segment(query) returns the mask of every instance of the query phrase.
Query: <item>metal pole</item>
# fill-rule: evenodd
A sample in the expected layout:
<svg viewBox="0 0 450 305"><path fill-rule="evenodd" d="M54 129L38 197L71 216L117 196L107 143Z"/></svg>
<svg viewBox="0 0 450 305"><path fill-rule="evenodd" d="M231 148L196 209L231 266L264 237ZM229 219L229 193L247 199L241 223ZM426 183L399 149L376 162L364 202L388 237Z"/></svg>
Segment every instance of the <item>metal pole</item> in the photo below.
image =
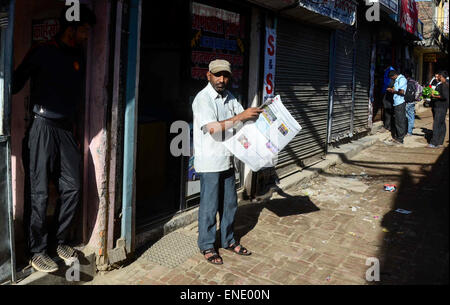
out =
<svg viewBox="0 0 450 305"><path fill-rule="evenodd" d="M335 68L335 59L336 37L336 31L333 31L331 35L330 41L329 64L329 103L327 129L327 144L329 144L331 141L332 122L333 116L334 88ZM328 145L326 145L326 149L328 152Z"/></svg>
<svg viewBox="0 0 450 305"><path fill-rule="evenodd" d="M15 5L15 0L10 0L8 19L8 26L6 31L5 58L5 83L6 85L4 93L5 109L5 116L8 117L7 123L5 129L7 136L7 179L8 199L9 227L11 258L11 278L12 282L16 282L16 276L15 247L15 243L13 219L12 183L11 170L11 157L10 132L11 97L11 89L13 54L13 39L14 27Z"/></svg>
<svg viewBox="0 0 450 305"><path fill-rule="evenodd" d="M124 157L123 180L123 189L122 218L121 237L125 242L127 253L133 252L134 245L135 203L135 167L137 123L137 107L139 74L139 51L140 47L139 38L140 34L141 0L130 0L128 52L126 92L124 130Z"/></svg>

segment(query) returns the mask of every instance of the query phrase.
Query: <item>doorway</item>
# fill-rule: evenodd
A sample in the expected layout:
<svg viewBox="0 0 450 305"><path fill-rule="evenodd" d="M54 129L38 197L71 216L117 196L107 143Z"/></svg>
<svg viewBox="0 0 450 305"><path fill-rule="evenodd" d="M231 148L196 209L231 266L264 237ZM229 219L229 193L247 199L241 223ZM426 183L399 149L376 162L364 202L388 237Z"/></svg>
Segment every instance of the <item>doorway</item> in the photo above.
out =
<svg viewBox="0 0 450 305"><path fill-rule="evenodd" d="M9 92L4 88L9 88L11 79L12 59L12 36L14 20L14 1L1 0L0 3L0 284L15 281L15 259L14 240L13 217L12 192L11 183L11 142L10 113L11 97Z"/></svg>
<svg viewBox="0 0 450 305"><path fill-rule="evenodd" d="M142 11L139 90L136 175L136 225L138 229L155 221L172 215L180 210L182 163L182 158L172 156L170 152L170 143L175 134L170 134L170 127L173 122L179 120L187 120L186 116L189 112L189 106L186 102L185 85L183 81L186 77L186 58L188 47L187 34L189 1L177 0L156 3L147 1L142 1Z"/></svg>

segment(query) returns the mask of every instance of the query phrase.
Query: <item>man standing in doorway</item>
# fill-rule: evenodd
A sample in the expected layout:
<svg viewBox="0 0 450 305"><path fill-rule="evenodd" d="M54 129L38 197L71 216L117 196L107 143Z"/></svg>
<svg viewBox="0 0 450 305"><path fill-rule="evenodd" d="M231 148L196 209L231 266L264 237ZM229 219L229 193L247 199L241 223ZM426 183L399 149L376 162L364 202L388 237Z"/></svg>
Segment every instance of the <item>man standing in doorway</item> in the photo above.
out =
<svg viewBox="0 0 450 305"><path fill-rule="evenodd" d="M390 141L386 142L386 144L403 144L403 140L407 132L407 123L405 99L404 97L407 87L407 79L403 75L399 74L394 70L389 72L389 76L394 82L394 88L389 88L386 90L394 95L393 99L394 113L394 121L395 131L393 137Z"/></svg>
<svg viewBox="0 0 450 305"><path fill-rule="evenodd" d="M31 194L31 208L29 232L29 243L32 267L43 272L53 272L59 270L57 265L48 254L46 214L48 201L48 184L50 179L54 178L60 192L61 204L59 215L57 215L56 250L58 256L63 259L69 259L75 255L75 250L66 243L68 232L80 198L81 180L81 157L78 145L74 135L77 112L84 97L85 77L85 64L83 47L87 41L90 29L96 22L96 17L90 9L83 5L80 8L80 21L67 21L65 16L66 10L61 13L60 22L60 31L51 41L34 46L28 53L13 75L12 94L17 93L23 88L27 80L31 79L31 101L33 105L33 121L30 128L28 141L29 157L28 163Z"/></svg>
<svg viewBox="0 0 450 305"><path fill-rule="evenodd" d="M240 123L250 120L257 119L262 110L258 108L248 108L245 112L241 105L230 92L226 89L231 79L231 69L229 61L217 59L211 62L207 73L208 85L198 93L193 102L192 106L194 121L193 125L194 149L194 166L200 177L200 203L198 221L199 232L198 245L201 252L210 263L217 264L223 264L222 259L214 248L216 236L216 216L219 211L221 239L221 247L241 255L251 255L250 251L235 241L233 229L235 214L237 207L237 196L235 184L235 173L231 154L222 143L224 139L233 134L233 129Z"/></svg>
<svg viewBox="0 0 450 305"><path fill-rule="evenodd" d="M393 80L389 78L389 72L393 70L394 70L390 65L385 71L383 89L382 87L383 100L382 100L384 112L383 115L383 126L380 132L391 131L392 127L393 103L393 94L390 92L386 90L389 88L393 88L394 84Z"/></svg>

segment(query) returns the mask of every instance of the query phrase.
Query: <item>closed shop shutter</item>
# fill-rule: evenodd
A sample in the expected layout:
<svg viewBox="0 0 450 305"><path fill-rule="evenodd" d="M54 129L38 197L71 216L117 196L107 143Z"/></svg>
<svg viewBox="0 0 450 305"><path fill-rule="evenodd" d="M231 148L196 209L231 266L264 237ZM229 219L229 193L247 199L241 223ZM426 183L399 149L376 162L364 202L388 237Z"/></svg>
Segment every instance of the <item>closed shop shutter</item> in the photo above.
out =
<svg viewBox="0 0 450 305"><path fill-rule="evenodd" d="M353 106L352 102L353 84L353 62L354 46L355 44L353 40L354 36L354 29L351 27L345 30L336 30L336 37L335 78L334 85L331 130L331 137L330 142L335 142L348 137L352 137L352 116Z"/></svg>
<svg viewBox="0 0 450 305"><path fill-rule="evenodd" d="M355 134L368 130L369 100L370 78L370 66L371 44L371 38L369 28L362 28L357 31L356 55L355 62L355 95L354 118L354 134Z"/></svg>
<svg viewBox="0 0 450 305"><path fill-rule="evenodd" d="M303 25L286 19L279 19L277 31L276 72L275 81L275 93L280 95L283 103L297 121L302 126L302 130L278 156L277 170L279 174L288 170L289 165L303 165L301 160L326 153L327 142L327 125L329 90L329 46L330 32L325 30Z"/></svg>

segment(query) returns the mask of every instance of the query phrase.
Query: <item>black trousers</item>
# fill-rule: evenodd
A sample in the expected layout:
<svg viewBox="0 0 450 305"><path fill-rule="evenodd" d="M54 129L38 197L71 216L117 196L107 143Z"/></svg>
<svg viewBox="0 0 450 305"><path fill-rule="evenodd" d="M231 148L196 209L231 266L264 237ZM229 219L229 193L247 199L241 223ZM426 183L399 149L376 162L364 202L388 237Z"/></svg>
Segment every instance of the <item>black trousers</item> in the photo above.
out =
<svg viewBox="0 0 450 305"><path fill-rule="evenodd" d="M445 119L448 108L446 104L441 106L433 107L433 131L432 138L430 142L432 144L436 146L438 145L442 145L444 142L445 137L446 133L446 124Z"/></svg>
<svg viewBox="0 0 450 305"><path fill-rule="evenodd" d="M407 127L406 106L406 102L403 103L399 105L395 106L394 107L394 121L395 129L394 138L400 142L403 142L403 140L407 132Z"/></svg>
<svg viewBox="0 0 450 305"><path fill-rule="evenodd" d="M383 98L384 117L383 122L384 128L390 130L392 129L392 125L393 107L392 103L393 103L392 99L390 99L385 95Z"/></svg>
<svg viewBox="0 0 450 305"><path fill-rule="evenodd" d="M31 254L46 252L48 235L46 220L46 215L48 200L48 189L49 179L54 178L60 194L61 202L56 222L56 240L58 244L65 243L70 225L75 215L77 205L80 199L81 177L81 156L76 142L72 132L70 124L49 120L35 115L33 123L29 132L28 146L29 150L29 174L31 210L30 215L29 240Z"/></svg>

